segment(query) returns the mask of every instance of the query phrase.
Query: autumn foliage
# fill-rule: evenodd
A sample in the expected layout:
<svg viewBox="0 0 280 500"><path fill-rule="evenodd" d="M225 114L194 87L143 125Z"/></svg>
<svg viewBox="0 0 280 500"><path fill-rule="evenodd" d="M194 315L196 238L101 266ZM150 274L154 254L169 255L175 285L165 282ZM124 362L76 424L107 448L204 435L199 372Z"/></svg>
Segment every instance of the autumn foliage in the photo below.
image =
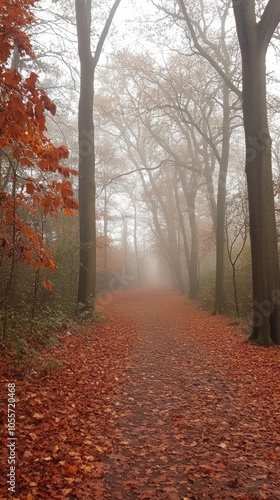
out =
<svg viewBox="0 0 280 500"><path fill-rule="evenodd" d="M39 84L37 75L33 72L27 75L10 61L16 55L34 58L27 30L35 21L32 12L32 8L36 2L32 0L0 1L0 43L1 47L0 62L0 211L0 266L6 258L27 262L35 270L41 267L54 271L56 267L52 253L47 247L44 238L44 233L41 222L45 217L56 217L59 211L73 215L77 206L69 176L76 175L76 171L69 169L61 163L68 158L68 149L64 146L56 147L47 136L46 125L46 114L56 115L56 107ZM51 287L45 282L46 288Z"/></svg>

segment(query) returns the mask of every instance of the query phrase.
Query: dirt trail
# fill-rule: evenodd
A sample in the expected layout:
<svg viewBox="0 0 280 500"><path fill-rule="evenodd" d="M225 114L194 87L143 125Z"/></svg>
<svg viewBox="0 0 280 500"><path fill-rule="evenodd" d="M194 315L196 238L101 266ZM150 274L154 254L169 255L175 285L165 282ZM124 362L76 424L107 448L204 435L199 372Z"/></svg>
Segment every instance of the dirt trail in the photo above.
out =
<svg viewBox="0 0 280 500"><path fill-rule="evenodd" d="M16 386L17 408L16 424L17 442L17 488L13 500L61 499L70 500L196 500L207 499L280 500L280 350L276 347L265 349L244 342L246 337L227 318L210 316L172 290L155 288L135 291L128 290L115 294L105 313L107 321L80 332L65 332L49 354L63 362L59 371L42 376L38 373L24 379L12 375L11 368L2 362L5 387L13 380ZM0 466L4 472L0 478L0 498L7 499L7 452L4 448ZM7 443L7 427L0 427L0 440ZM0 421L6 422L6 411L3 405Z"/></svg>
<svg viewBox="0 0 280 500"><path fill-rule="evenodd" d="M127 380L122 394L115 408L115 431L118 443L116 449L103 460L109 469L96 487L95 498L110 498L116 500L150 499L159 500L200 499L276 499L280 498L279 459L280 446L279 423L279 381L272 369L280 370L272 355L267 359L268 351L243 343L244 336L228 325L228 319L211 317L204 312L186 306L186 301L169 289L151 290L144 292L127 292L117 295L110 308L117 311L137 325L138 337L126 376ZM279 351L272 353L279 359ZM267 361L271 362L270 366L263 366Z"/></svg>

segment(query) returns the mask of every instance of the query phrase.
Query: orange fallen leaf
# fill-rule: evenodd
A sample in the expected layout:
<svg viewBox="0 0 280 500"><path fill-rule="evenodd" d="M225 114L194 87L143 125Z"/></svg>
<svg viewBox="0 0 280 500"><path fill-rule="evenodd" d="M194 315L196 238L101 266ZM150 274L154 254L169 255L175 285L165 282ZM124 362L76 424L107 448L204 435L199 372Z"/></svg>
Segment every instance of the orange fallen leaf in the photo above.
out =
<svg viewBox="0 0 280 500"><path fill-rule="evenodd" d="M214 469L210 466L207 464L200 464L199 466L203 469L210 475L212 475L214 473Z"/></svg>
<svg viewBox="0 0 280 500"><path fill-rule="evenodd" d="M31 416L34 416L32 417L39 420L44 418L44 415L38 413L35 413Z"/></svg>
<svg viewBox="0 0 280 500"><path fill-rule="evenodd" d="M74 473L75 475L79 467L78 465L67 465L67 467L66 468L69 473L74 475Z"/></svg>
<svg viewBox="0 0 280 500"><path fill-rule="evenodd" d="M104 452L104 448L100 447L102 446L96 445L97 452L98 450L100 453Z"/></svg>

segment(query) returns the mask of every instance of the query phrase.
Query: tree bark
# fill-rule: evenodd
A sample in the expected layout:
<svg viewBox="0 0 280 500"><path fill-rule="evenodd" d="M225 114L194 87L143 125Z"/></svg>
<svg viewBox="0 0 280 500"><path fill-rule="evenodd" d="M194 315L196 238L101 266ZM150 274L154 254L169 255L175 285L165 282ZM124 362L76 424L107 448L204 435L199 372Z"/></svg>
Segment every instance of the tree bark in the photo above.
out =
<svg viewBox="0 0 280 500"><path fill-rule="evenodd" d="M189 298L195 301L198 297L199 285L199 279L198 275L199 263L198 240L198 233L196 217L196 207L195 207L198 188L197 176L194 172L189 180L189 184L187 187L186 176L182 169L178 169L179 174L184 194L187 202L189 223L190 224L191 238L191 246L189 258L187 262L188 273L189 283Z"/></svg>
<svg viewBox="0 0 280 500"><path fill-rule="evenodd" d="M139 251L138 246L137 229L138 225L137 208L135 201L133 201L134 215L134 229L133 233L134 239L134 249L136 262L137 276L137 286L140 287L141 285L141 269Z"/></svg>
<svg viewBox="0 0 280 500"><path fill-rule="evenodd" d="M198 275L199 265L198 239L198 235L196 218L195 207L195 201L197 190L191 190L188 195L188 209L189 219L191 231L191 253L190 257L189 278L189 298L195 301L198 297L199 285L199 279Z"/></svg>
<svg viewBox="0 0 280 500"><path fill-rule="evenodd" d="M216 268L215 291L214 314L222 314L224 309L224 272L225 250L225 218L226 196L226 184L229 156L230 132L230 116L229 89L225 83L223 85L223 125L222 152L220 162L217 196L217 208L216 231Z"/></svg>
<svg viewBox="0 0 280 500"><path fill-rule="evenodd" d="M247 0L236 4L233 0L233 5L238 36L242 55L243 96L243 110L246 147L246 172L248 189L251 245L253 289L253 330L250 338L261 345L280 344L280 284L279 267L272 173L271 148L271 141L268 124L266 94L266 66L265 62L267 47L273 33L280 21L280 0L269 0L259 23L256 22L255 5L255 0Z"/></svg>
<svg viewBox="0 0 280 500"><path fill-rule="evenodd" d="M95 155L93 109L94 99L94 83L95 69L99 60L103 46L118 6L121 0L115 0L98 41L95 52L93 57L91 50L91 16L92 0L75 0L78 47L81 73L80 82L80 91L78 125L79 155L79 209L80 231L80 262L78 292L78 312L85 312L90 315L94 312L96 296L96 216L95 195L96 191L95 174Z"/></svg>
<svg viewBox="0 0 280 500"><path fill-rule="evenodd" d="M190 254L188 242L187 234L184 222L184 218L182 212L180 204L179 194L178 191L177 173L175 170L174 181L174 187L175 199L178 216L178 221L182 236L183 239L184 253L185 260L188 273L189 289L191 289L190 267Z"/></svg>
<svg viewBox="0 0 280 500"><path fill-rule="evenodd" d="M78 302L80 311L93 311L95 307L96 285L96 256L95 191L95 164L93 110L94 92L93 86L94 82L94 64L90 46L91 16L91 1L86 1L76 0L76 15L77 23L78 45L81 72L80 81L80 92L78 121L79 159L79 208L80 230L80 263L78 293Z"/></svg>

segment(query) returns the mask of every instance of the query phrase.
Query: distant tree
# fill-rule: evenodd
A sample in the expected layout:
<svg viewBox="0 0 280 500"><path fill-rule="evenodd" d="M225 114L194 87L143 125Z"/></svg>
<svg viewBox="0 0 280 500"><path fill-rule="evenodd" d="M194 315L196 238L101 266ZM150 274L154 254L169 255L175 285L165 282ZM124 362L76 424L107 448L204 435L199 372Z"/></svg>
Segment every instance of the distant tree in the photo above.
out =
<svg viewBox="0 0 280 500"><path fill-rule="evenodd" d="M228 256L232 271L232 278L234 297L237 316L240 316L240 311L238 298L237 281L237 267L238 261L245 247L248 235L248 207L247 192L246 194L240 189L237 193L232 195L227 201L226 205L225 228L227 248Z"/></svg>
<svg viewBox="0 0 280 500"><path fill-rule="evenodd" d="M268 0L259 20L257 17L255 0L232 0L237 30L242 57L243 107L244 125L246 145L246 171L248 190L252 263L253 293L253 328L251 339L262 345L280 344L280 285L279 266L272 172L271 147L267 110L266 71L266 54L269 43L280 21L280 0Z"/></svg>
<svg viewBox="0 0 280 500"><path fill-rule="evenodd" d="M196 60L203 60L208 67L209 75L205 77L203 83L207 89L213 80L219 92L212 90L212 97L209 95L209 103L220 103L222 109L221 126L221 140L218 146L212 134L209 135L208 124L204 128L187 109L181 111L187 115L185 119L192 122L193 127L197 129L216 157L219 167L219 173L215 212L214 216L215 220L216 242L216 272L214 305L213 312L219 314L223 312L224 304L224 272L225 238L224 226L225 218L226 188L230 149L230 139L233 117L236 112L236 95L240 98L241 94L236 84L239 76L238 59L237 54L238 44L233 41L231 35L231 29L228 23L231 5L231 0L210 3L202 1L178 0L171 2L164 0L152 0L153 4L184 32L185 42L185 47L179 45L178 52L188 54L188 58L191 53ZM216 22L212 23L215 17ZM209 172L205 172L209 176Z"/></svg>

